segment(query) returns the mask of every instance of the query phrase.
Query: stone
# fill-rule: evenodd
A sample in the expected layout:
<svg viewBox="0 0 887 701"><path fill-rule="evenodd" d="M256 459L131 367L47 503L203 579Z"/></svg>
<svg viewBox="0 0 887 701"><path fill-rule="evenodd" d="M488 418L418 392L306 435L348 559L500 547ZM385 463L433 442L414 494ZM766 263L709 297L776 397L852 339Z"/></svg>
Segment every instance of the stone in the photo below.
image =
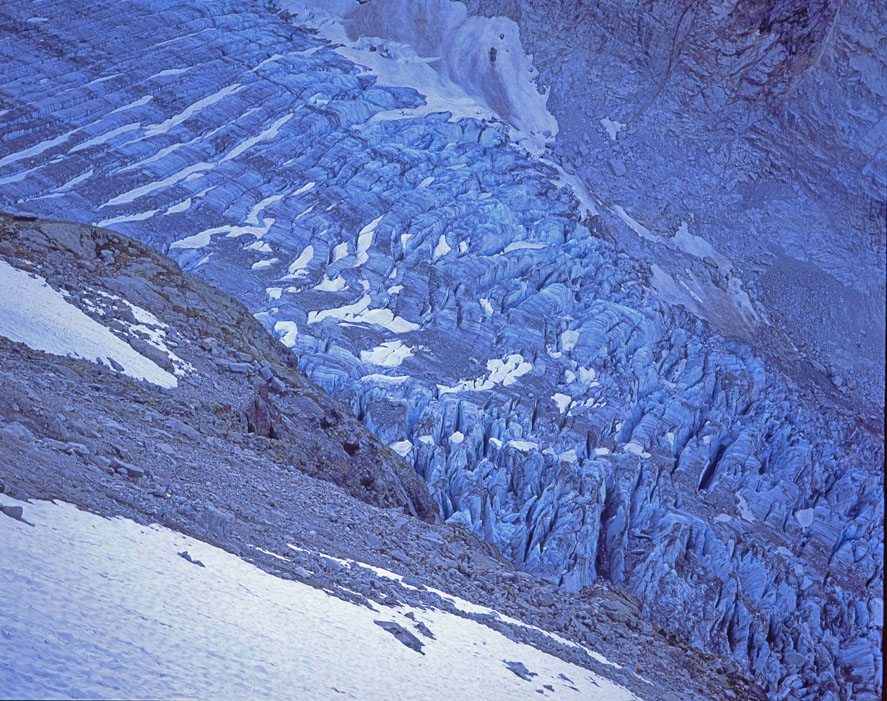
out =
<svg viewBox="0 0 887 701"><path fill-rule="evenodd" d="M177 554L188 562L196 565L200 567L206 567L200 560L193 559L190 555L187 550L186 551L178 552Z"/></svg>
<svg viewBox="0 0 887 701"><path fill-rule="evenodd" d="M609 163L611 170L616 177L621 177L625 175L627 171L626 167L624 163L621 159L611 159Z"/></svg>
<svg viewBox="0 0 887 701"><path fill-rule="evenodd" d="M4 437L13 439L24 442L30 443L34 441L34 435L29 429L19 422L12 422L1 428L0 431Z"/></svg>
<svg viewBox="0 0 887 701"><path fill-rule="evenodd" d="M68 441L66 451L70 454L74 454L82 457L86 457L90 455L91 451L87 446L81 443L73 442Z"/></svg>
<svg viewBox="0 0 887 701"><path fill-rule="evenodd" d="M274 410L266 395L261 391L257 391L246 403L241 412L247 425L248 432L267 438L272 438L276 437Z"/></svg>
<svg viewBox="0 0 887 701"><path fill-rule="evenodd" d="M165 426L171 430L193 441L201 441L201 434L195 429L180 419L173 417L165 422Z"/></svg>
<svg viewBox="0 0 887 701"><path fill-rule="evenodd" d="M197 513L196 523L203 529L212 536L218 539L222 539L226 538L232 527L234 522L234 517L229 513L222 511L211 504L207 504Z"/></svg>
<svg viewBox="0 0 887 701"><path fill-rule="evenodd" d="M396 622L379 620L374 620L374 623L393 635L396 639L409 648L424 655L422 651L424 645L419 639Z"/></svg>
<svg viewBox="0 0 887 701"><path fill-rule="evenodd" d="M526 681L530 681L534 677L539 675L530 671L522 662L516 661L505 661L506 668L513 673Z"/></svg>
<svg viewBox="0 0 887 701"><path fill-rule="evenodd" d="M146 472L144 469L133 464L122 460L116 457L112 457L109 462L111 468L121 473L125 474L129 477L135 479L139 479L145 476Z"/></svg>
<svg viewBox="0 0 887 701"><path fill-rule="evenodd" d="M23 520L23 507L16 505L0 505L0 511L4 514L9 517L20 521Z"/></svg>

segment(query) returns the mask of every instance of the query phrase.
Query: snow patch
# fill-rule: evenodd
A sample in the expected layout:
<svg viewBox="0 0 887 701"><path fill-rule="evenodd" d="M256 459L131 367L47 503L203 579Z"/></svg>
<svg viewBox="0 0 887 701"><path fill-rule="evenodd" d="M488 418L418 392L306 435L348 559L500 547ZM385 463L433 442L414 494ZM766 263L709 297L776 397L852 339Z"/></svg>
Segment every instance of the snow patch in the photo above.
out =
<svg viewBox="0 0 887 701"><path fill-rule="evenodd" d="M294 345L298 335L298 329L296 323L293 321L277 321L274 326L274 330L281 342L285 345L291 348Z"/></svg>
<svg viewBox="0 0 887 701"><path fill-rule="evenodd" d="M338 319L346 323L361 324L375 324L383 327L394 333L405 333L420 329L419 325L397 316L387 308L370 309L371 297L367 294L356 302L337 308L308 312L308 324L318 323L328 318Z"/></svg>
<svg viewBox="0 0 887 701"><path fill-rule="evenodd" d="M622 701L633 699L633 694L600 675L510 639L481 623L433 608L396 607L379 610L345 601L304 583L275 577L223 550L160 526L144 526L127 519L105 519L65 503L37 502L21 503L33 527L6 517L0 521L0 554L17 566L0 569L0 607L4 612L5 636L0 636L0 657L5 660L4 692L13 697L56 697L61 689L75 697L334 697L338 692L352 698L431 698L439 695L442 678L463 697L499 700L536 696L535 687L548 684L559 695ZM383 618L410 630L420 620L436 638L423 640L422 655L406 647L373 621ZM507 669L505 660L519 661L536 675L529 684ZM176 554L184 550L205 566L200 568ZM461 609L463 600L447 595Z"/></svg>
<svg viewBox="0 0 887 701"><path fill-rule="evenodd" d="M610 139L616 141L619 133L626 125L626 124L605 117L599 120L606 131Z"/></svg>
<svg viewBox="0 0 887 701"><path fill-rule="evenodd" d="M370 351L361 351L360 356L361 361L384 367L395 367L400 365L404 359L413 356L414 348L404 345L400 340L396 340L383 343Z"/></svg>
<svg viewBox="0 0 887 701"><path fill-rule="evenodd" d="M126 375L168 388L177 387L176 377L140 354L102 325L68 302L41 277L31 275L0 260L0 334L13 341L23 343L33 349L56 355L79 358L112 367L111 361L117 363Z"/></svg>

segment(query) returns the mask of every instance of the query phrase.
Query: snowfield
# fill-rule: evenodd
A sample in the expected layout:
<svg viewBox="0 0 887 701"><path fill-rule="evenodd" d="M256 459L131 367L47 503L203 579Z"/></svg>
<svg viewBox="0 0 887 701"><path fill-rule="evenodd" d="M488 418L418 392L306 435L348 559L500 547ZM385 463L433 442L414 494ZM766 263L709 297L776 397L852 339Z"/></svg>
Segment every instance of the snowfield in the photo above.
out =
<svg viewBox="0 0 887 701"><path fill-rule="evenodd" d="M21 504L31 524L0 517L0 608L3 612L3 633L0 637L0 696L9 697L65 698L69 697L338 698L432 699L445 695L487 699L550 698L625 700L638 698L599 675L512 640L479 623L441 610L378 607L378 611L344 601L303 583L279 579L222 550L159 526L143 526L126 519L105 519L62 502L21 503L4 496L4 503ZM395 622L410 631L422 622L435 637L418 636L424 646L420 653L404 645L374 621ZM176 555L185 550L204 568ZM527 672L528 681L509 669L508 665Z"/></svg>
<svg viewBox="0 0 887 701"><path fill-rule="evenodd" d="M65 300L61 294L49 286L44 279L13 267L0 259L0 335L39 351L88 360L112 367L112 361L117 363L126 375L168 388L177 386L176 378L152 361L138 353L108 329Z"/></svg>

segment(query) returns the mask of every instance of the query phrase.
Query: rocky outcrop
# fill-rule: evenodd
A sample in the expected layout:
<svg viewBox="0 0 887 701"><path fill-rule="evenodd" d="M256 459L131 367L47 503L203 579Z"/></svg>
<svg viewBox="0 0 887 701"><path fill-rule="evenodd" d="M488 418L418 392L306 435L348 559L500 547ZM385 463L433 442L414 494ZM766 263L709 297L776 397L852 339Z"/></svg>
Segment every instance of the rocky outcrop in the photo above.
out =
<svg viewBox="0 0 887 701"><path fill-rule="evenodd" d="M182 266L242 300L266 327L295 350L308 377L351 407L359 420L424 476L441 515L491 542L520 567L575 592L603 577L637 595L644 614L682 640L733 659L779 699L809 691L822 696L864 698L879 695L883 552L883 434L863 390L852 391L798 354L764 317L729 244L679 228L680 218L655 226L616 194L618 175L602 177L593 197L570 179L557 152L541 159L518 144L508 123L422 111L424 98L412 90L382 85L316 35L264 9L219 1L200 6L96 2L42 24L27 4L3 9L5 75L0 92L7 130L0 145L0 197L9 207L105 223L173 254ZM603 131L578 162L606 164L607 173L634 172L635 160ZM743 185L724 168L723 180L687 194L687 211L700 212L724 193L733 217ZM651 141L649 172L661 181L679 182L677 142ZM370 491L376 487L345 468L364 443L342 434L334 473ZM756 212L754 222L798 216L798 203L789 197ZM367 41L348 55L369 62L389 50L383 41ZM673 199L675 189L648 185L643 194L656 208ZM526 46L552 71L569 63L544 59L541 43ZM555 113L567 100L549 73ZM609 84L630 94L633 83L607 74ZM565 121L557 143L575 143ZM73 42L101 34L78 53ZM641 115L655 123L656 102Z"/></svg>
<svg viewBox="0 0 887 701"><path fill-rule="evenodd" d="M14 266L40 276L65 294L65 299L102 324L139 353L143 350L176 373L177 382L166 394L133 388L133 381L111 363L58 360L62 384L71 385L67 408L51 407L38 395L43 388L35 371L22 362L19 372L4 376L0 415L14 426L48 436L64 452L88 457L94 464L137 479L147 476L160 482L172 463L183 470L189 449L229 436L239 452L259 451L276 470L298 470L340 485L351 495L381 507L395 508L433 522L438 516L422 479L398 456L385 447L342 407L290 366L291 351L269 336L243 306L205 284L182 274L174 262L143 245L107 230L64 222L20 219L0 212L0 239L5 243L3 257ZM138 415L142 402L154 407L152 422L157 422L156 432L128 431L124 442L100 441L95 428L85 428L89 412L108 410L108 402L117 406L131 392L138 398L130 413ZM28 346L2 338L4 362L17 365ZM75 401L91 383L97 383L94 395ZM270 379L276 379L282 391L270 393ZM164 437L159 451L154 444L157 434ZM123 406L113 412L119 426ZM347 449L352 443L361 446L357 452ZM171 448L175 442L184 442L185 447Z"/></svg>

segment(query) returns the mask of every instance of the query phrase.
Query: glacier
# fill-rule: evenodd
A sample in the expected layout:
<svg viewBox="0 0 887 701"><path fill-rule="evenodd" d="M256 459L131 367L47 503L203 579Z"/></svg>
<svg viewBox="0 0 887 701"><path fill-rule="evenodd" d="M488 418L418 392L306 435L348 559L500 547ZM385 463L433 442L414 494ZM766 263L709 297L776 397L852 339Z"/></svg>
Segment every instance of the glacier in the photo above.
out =
<svg viewBox="0 0 887 701"><path fill-rule="evenodd" d="M548 142L558 133L539 91L514 98L533 101L532 119L524 122L477 85L454 79L464 66L433 70L443 84L426 96L420 90L441 38L359 35L331 16L305 18L300 8L227 0L190 5L167 0L92 0L53 7L52 21L36 23L43 3L27 0L0 8L0 204L4 209L100 223L168 252L181 266L242 300L265 326L298 354L300 367L317 384L349 404L363 423L405 457L425 479L444 519L465 525L523 568L575 591L602 577L638 597L646 616L695 645L736 660L775 697L878 698L882 690L883 530L883 433L877 419L821 397L755 347L769 328L738 277L722 274L717 285L661 261L652 264L619 241L658 238L627 203L595 196L559 160ZM721 270L695 229L682 224L665 246ZM530 58L522 54L513 65L530 77ZM490 26L472 17L478 36L489 37ZM428 3L448 15L455 3Z"/></svg>

